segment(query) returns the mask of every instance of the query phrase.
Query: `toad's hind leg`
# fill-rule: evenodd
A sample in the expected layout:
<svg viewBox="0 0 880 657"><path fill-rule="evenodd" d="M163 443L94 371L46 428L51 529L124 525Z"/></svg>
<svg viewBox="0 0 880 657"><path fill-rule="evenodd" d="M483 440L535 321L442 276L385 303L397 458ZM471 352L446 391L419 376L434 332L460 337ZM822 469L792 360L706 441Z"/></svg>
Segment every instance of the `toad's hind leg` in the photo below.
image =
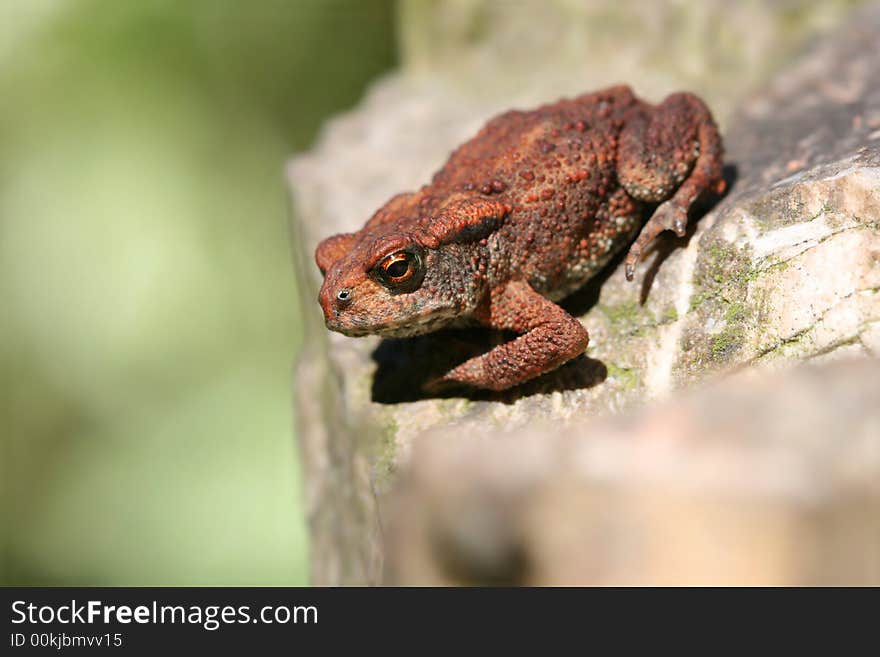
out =
<svg viewBox="0 0 880 657"><path fill-rule="evenodd" d="M690 93L677 93L669 96L651 112L643 114L628 121L620 136L617 167L620 184L637 200L660 204L641 231L625 259L625 272L628 280L632 280L635 266L646 248L663 230L673 230L680 236L685 235L688 211L701 194L708 190L723 193L722 162L723 149L718 129L708 109L700 99Z"/></svg>
<svg viewBox="0 0 880 657"><path fill-rule="evenodd" d="M440 390L448 383L458 383L494 390L503 390L519 384L552 370L569 360L583 353L589 341L588 333L578 320L557 305L538 293L526 281L513 281L492 291L487 307L479 319L483 323L497 329L512 330L522 335L496 347L484 355L473 358L455 368L439 379L430 382L425 386L428 391Z"/></svg>

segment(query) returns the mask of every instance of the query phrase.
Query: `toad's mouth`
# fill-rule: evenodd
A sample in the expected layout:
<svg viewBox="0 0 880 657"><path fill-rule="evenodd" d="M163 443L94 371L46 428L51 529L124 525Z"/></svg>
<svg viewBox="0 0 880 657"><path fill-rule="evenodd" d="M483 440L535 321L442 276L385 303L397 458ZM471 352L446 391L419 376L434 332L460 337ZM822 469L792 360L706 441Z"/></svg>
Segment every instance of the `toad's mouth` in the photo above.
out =
<svg viewBox="0 0 880 657"><path fill-rule="evenodd" d="M454 309L444 309L413 317L409 317L402 321L391 321L378 324L372 324L355 317L347 317L343 314L337 317L328 318L325 323L328 329L350 337L364 337L372 335L389 338L403 338L421 335L445 328L457 323L460 314Z"/></svg>

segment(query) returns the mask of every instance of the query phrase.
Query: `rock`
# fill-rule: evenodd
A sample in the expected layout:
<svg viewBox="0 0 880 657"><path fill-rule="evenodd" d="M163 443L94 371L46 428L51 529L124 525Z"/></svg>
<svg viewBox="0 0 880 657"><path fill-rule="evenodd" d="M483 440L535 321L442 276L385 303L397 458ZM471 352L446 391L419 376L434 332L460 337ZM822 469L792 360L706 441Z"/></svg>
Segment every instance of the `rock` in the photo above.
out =
<svg viewBox="0 0 880 657"><path fill-rule="evenodd" d="M723 119L744 94L766 79L816 32L832 26L854 4L845 0L801 0L795 4L769 0L734 3L723 0L684 2L677 0L644 0L512 3L507 0L416 0L401 3L401 46L404 72L409 77L447 86L471 108L476 98L486 102L501 101L501 110L518 103L526 105L626 81L647 97L659 97L683 87L711 99L715 114Z"/></svg>
<svg viewBox="0 0 880 657"><path fill-rule="evenodd" d="M774 370L802 360L833 360L846 355L880 355L880 55L875 46L880 34L880 9L874 7L818 44L736 112L725 131L731 188L729 195L694 225L684 241L667 237L637 272L637 284L627 283L617 264L566 303L591 332L587 355L516 390L501 394L441 399L422 397L419 381L488 347L496 337L481 331L438 334L405 341L353 340L324 330L314 299L320 278L310 256L319 238L358 227L389 195L425 182L453 147L476 130L488 114L503 106L491 91L471 97L447 81L406 73L379 83L358 110L331 123L314 151L293 161L288 169L297 217L294 227L307 347L297 370L297 410L312 539L313 583L322 584L379 582L382 577L386 507L395 479L408 469L413 440L428 431L436 443L509 431L521 427L606 416L666 397L678 389L735 370ZM490 581L516 569L524 557L496 539L470 547L486 565L481 570ZM488 506L472 522L508 526L502 506ZM651 70L660 97L687 79L673 73L666 79ZM502 47L496 70L507 71ZM474 49L489 57L498 46ZM571 94L591 88L577 84Z"/></svg>
<svg viewBox="0 0 880 657"><path fill-rule="evenodd" d="M441 428L433 430L415 440L412 458L394 496L385 540L389 554L386 582L394 584L437 585L880 585L880 387L875 385L878 361L859 359L789 369L769 376L740 375L631 415L571 422L565 425L538 422L513 430L476 435Z"/></svg>

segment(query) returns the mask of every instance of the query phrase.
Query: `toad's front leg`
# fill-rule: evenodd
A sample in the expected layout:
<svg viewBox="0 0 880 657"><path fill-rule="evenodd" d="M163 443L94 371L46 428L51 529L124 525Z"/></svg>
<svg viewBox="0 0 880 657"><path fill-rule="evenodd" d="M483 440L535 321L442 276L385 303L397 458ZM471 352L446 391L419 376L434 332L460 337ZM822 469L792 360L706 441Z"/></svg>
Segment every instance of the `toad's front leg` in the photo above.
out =
<svg viewBox="0 0 880 657"><path fill-rule="evenodd" d="M493 328L513 331L522 334L513 340L496 347L484 355L470 359L440 378L428 384L427 389L436 389L446 384L455 382L493 390L504 390L555 369L567 361L583 353L589 341L588 333L579 321L557 305L536 292L525 281L512 281L492 291L488 305L478 318L483 323Z"/></svg>

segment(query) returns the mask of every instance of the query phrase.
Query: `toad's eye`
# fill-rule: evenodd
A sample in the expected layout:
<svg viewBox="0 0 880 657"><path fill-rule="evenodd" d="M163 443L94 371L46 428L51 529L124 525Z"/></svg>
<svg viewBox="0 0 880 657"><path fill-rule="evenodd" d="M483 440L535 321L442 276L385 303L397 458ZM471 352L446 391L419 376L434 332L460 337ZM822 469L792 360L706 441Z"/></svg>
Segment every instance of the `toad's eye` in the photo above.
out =
<svg viewBox="0 0 880 657"><path fill-rule="evenodd" d="M410 291L416 288L420 284L423 274L423 262L420 253L413 249L407 249L392 253L384 257L377 265L374 270L375 276L381 284L393 291Z"/></svg>
<svg viewBox="0 0 880 657"><path fill-rule="evenodd" d="M413 274L413 266L412 259L407 253L399 253L388 257L381 265L384 273L391 281L396 282L401 281Z"/></svg>

